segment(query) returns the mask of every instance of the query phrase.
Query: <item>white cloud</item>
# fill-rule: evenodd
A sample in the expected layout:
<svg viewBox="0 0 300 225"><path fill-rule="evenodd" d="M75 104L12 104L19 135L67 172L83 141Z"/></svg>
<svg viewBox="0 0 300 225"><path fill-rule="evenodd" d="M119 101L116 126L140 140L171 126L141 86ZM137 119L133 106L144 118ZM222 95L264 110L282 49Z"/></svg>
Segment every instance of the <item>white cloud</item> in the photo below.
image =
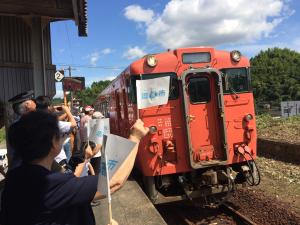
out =
<svg viewBox="0 0 300 225"><path fill-rule="evenodd" d="M300 52L300 38L296 38L292 40L290 41L292 42L277 42L266 44L255 44L239 45L235 45L231 47L225 48L225 49L229 51L237 49L238 50L244 55L248 56L249 57L253 57L258 54L259 54L260 51L264 51L270 48L276 48L274 47L283 48L288 48L292 50Z"/></svg>
<svg viewBox="0 0 300 225"><path fill-rule="evenodd" d="M294 13L288 6L289 2L285 0L221 0L171 0L165 7L162 13L155 16L153 11L143 9L137 5L131 5L125 8L125 17L138 23L145 22L146 35L149 40L159 44L165 48L172 48L193 46L210 45L214 46L216 45L238 43L250 43L272 34L275 28L287 17ZM139 13L134 14L133 12L142 12L147 11L149 15L147 18L141 17Z"/></svg>
<svg viewBox="0 0 300 225"><path fill-rule="evenodd" d="M107 55L112 53L114 49L106 48L100 51L96 49L95 51L81 58L83 59L87 59L89 60L89 64L93 66L96 66L99 59L101 55Z"/></svg>
<svg viewBox="0 0 300 225"><path fill-rule="evenodd" d="M127 6L124 11L125 11L124 14L127 19L132 20L136 22L140 22L149 23L153 20L154 13L152 10L148 9L142 9L142 7L138 5L129 5L131 6Z"/></svg>
<svg viewBox="0 0 300 225"><path fill-rule="evenodd" d="M137 46L133 47L128 48L128 50L123 54L123 58L124 57L131 60L137 58L142 57L147 54L146 53L146 52L139 47Z"/></svg>
<svg viewBox="0 0 300 225"><path fill-rule="evenodd" d="M112 53L113 50L109 48L106 48L104 49L100 52L104 55L106 55Z"/></svg>
<svg viewBox="0 0 300 225"><path fill-rule="evenodd" d="M93 53L86 55L88 56L83 57L83 59L87 59L89 60L89 64L93 66L96 66L97 65L97 61L99 60L100 55L99 51L96 51L92 52Z"/></svg>
<svg viewBox="0 0 300 225"><path fill-rule="evenodd" d="M293 49L298 50L296 51L300 52L300 37L299 37L295 39L294 39L292 43L294 47Z"/></svg>

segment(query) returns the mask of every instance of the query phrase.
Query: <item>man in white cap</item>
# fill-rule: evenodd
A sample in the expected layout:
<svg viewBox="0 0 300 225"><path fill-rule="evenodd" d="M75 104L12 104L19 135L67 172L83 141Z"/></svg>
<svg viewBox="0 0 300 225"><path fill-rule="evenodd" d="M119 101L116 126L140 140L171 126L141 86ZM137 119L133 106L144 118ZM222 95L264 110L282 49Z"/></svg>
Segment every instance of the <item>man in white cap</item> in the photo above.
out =
<svg viewBox="0 0 300 225"><path fill-rule="evenodd" d="M12 107L14 112L16 116L14 122L18 121L22 116L28 113L36 110L36 104L34 100L34 93L31 89L30 91L24 92L19 94L8 100L8 102L12 104ZM12 169L19 166L21 163L21 159L11 146L7 143L9 162L9 169Z"/></svg>

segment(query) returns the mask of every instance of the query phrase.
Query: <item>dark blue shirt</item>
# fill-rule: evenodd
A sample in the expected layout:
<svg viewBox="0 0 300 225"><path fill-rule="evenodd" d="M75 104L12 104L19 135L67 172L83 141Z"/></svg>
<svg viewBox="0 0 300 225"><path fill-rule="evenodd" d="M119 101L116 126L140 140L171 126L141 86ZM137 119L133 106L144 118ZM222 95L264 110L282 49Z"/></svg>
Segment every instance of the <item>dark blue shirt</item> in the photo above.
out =
<svg viewBox="0 0 300 225"><path fill-rule="evenodd" d="M91 206L90 204L96 192L98 179L96 176L90 176L78 178L71 174L64 174L51 172L42 166L24 164L19 167L9 171L5 180L5 186L2 194L1 207L1 225L88 225L94 225L95 221Z"/></svg>

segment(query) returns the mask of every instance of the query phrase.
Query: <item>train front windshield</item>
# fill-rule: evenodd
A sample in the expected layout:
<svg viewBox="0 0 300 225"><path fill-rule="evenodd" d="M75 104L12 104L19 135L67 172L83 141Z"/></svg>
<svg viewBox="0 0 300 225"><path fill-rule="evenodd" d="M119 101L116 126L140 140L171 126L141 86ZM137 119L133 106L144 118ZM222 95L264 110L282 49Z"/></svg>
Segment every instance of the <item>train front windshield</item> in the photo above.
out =
<svg viewBox="0 0 300 225"><path fill-rule="evenodd" d="M223 89L225 94L234 92L237 93L249 92L250 90L251 85L250 84L250 79L249 70L248 70L245 68L229 68L227 69L221 69L221 71L224 75L223 84Z"/></svg>
<svg viewBox="0 0 300 225"><path fill-rule="evenodd" d="M135 75L131 76L130 80L130 84L128 88L129 97L132 103L136 103L137 102L136 93L136 80L141 80L141 76L143 81L144 80L145 80L157 78L169 76L170 78L170 85L169 96L169 100L173 100L178 99L179 95L179 88L177 76L175 73L158 73L154 74L143 74L142 76L138 75Z"/></svg>

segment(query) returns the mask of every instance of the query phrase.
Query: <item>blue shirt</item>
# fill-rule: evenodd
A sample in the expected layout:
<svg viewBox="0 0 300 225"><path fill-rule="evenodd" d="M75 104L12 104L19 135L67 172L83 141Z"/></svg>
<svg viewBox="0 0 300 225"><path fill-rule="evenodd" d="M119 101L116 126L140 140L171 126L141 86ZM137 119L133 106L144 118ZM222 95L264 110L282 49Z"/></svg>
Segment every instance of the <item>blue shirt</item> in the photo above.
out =
<svg viewBox="0 0 300 225"><path fill-rule="evenodd" d="M4 189L2 194L1 207L1 225L89 225L94 225L95 221L91 206L90 204L97 190L97 184L98 180L97 176L90 176L78 178L71 174L54 173L41 166L35 165L24 164L19 167L11 170L7 175Z"/></svg>

